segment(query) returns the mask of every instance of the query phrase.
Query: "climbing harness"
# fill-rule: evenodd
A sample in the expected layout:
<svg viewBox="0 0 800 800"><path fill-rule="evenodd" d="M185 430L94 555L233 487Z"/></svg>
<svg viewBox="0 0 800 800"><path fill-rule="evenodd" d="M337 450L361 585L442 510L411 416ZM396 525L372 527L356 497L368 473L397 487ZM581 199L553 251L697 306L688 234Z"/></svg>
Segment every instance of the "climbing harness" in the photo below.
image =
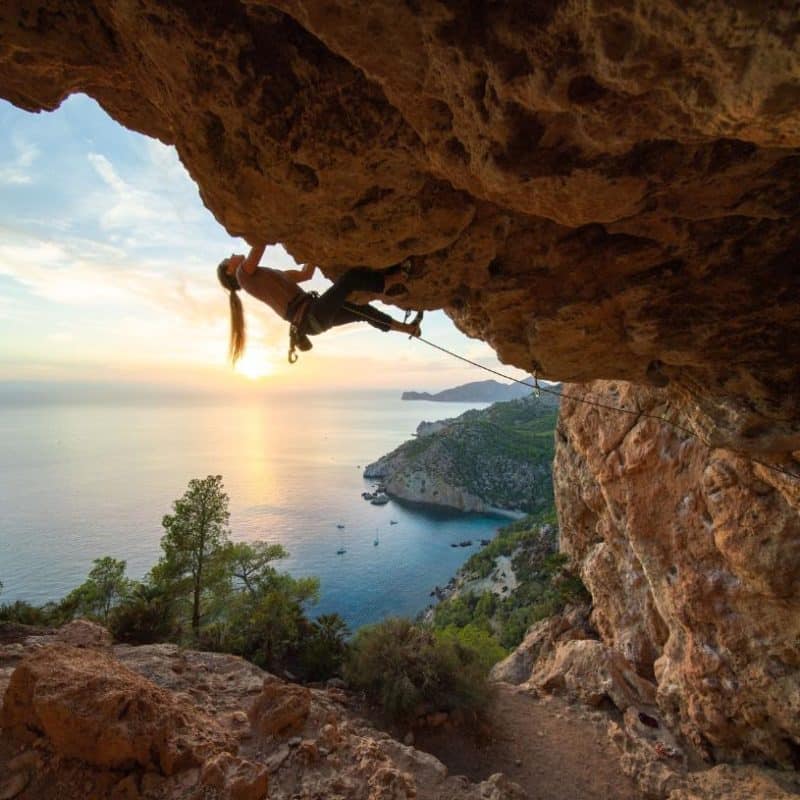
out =
<svg viewBox="0 0 800 800"><path fill-rule="evenodd" d="M297 296L288 306L286 316L291 320L289 332L288 364L294 364L298 359L297 350L304 352L310 351L313 346L308 336L309 332L316 334L321 332L320 326L309 310L312 302L320 296L315 290Z"/></svg>
<svg viewBox="0 0 800 800"><path fill-rule="evenodd" d="M638 409L631 409L583 397L571 396L539 384L537 368L532 369L533 385L467 358L445 348L421 336L412 336L408 338L413 338L445 354L503 379L526 386L534 392L537 398L543 393L556 396L563 400L580 403L641 418L653 419L668 425L699 441L711 450L715 446L693 430L670 419ZM312 349L306 333L306 320L314 316L304 312L299 326L291 325L290 336L289 363L295 363L297 359L295 349L306 350ZM774 472L800 481L800 475L777 465L767 463L757 458L741 454L746 459ZM402 266L405 275L410 273L410 266L407 259ZM418 311L413 321L418 324L421 320L424 312ZM408 320L411 310L405 310L404 323ZM355 314L367 318L355 308L350 309Z"/></svg>

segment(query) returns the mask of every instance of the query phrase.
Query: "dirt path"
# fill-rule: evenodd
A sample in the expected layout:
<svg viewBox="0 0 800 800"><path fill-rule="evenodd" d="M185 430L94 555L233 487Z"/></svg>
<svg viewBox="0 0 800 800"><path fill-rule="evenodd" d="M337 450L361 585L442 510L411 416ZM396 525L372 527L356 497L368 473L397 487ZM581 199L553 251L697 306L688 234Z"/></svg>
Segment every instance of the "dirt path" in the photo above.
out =
<svg viewBox="0 0 800 800"><path fill-rule="evenodd" d="M455 731L439 729L417 733L415 746L433 754L445 764L452 774L464 774L474 780L482 780L496 772L503 772L524 788L532 800L640 800L642 796L633 783L620 769L618 752L606 736L607 716L580 706L572 706L558 698L537 699L507 684L497 684L497 696L490 713L492 735L479 742Z"/></svg>

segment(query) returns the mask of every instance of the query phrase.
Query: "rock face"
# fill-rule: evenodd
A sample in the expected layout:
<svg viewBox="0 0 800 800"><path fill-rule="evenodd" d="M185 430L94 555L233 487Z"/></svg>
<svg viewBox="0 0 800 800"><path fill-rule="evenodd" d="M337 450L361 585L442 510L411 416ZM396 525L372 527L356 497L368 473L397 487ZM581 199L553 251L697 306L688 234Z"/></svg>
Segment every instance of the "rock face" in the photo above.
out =
<svg viewBox="0 0 800 800"><path fill-rule="evenodd" d="M58 753L93 766L112 769L151 768L167 776L200 764L219 751L236 751L235 740L227 731L184 700L174 698L101 652L54 645L31 655L13 673L3 701L2 728L23 741L32 734L46 737Z"/></svg>
<svg viewBox="0 0 800 800"><path fill-rule="evenodd" d="M556 485L563 549L573 557L594 600L592 621L605 643L623 655L638 672L656 682L658 705L666 720L705 753L719 759L758 759L796 769L800 734L800 483L725 450L711 450L684 432L644 416L653 413L680 422L680 418L657 391L601 382L585 387L570 387L570 393L609 403L636 406L643 412L638 418L564 400L557 434Z"/></svg>
<svg viewBox="0 0 800 800"><path fill-rule="evenodd" d="M233 656L189 651L170 645L77 648L52 642L51 635L0 645L0 688L6 686L2 710L3 735L0 740L0 794L10 798L24 790L26 800L79 800L86 797L108 797L114 800L165 800L169 798L235 800L288 800L299 796L368 800L523 800L521 790L500 774L478 785L448 775L445 767L433 757L403 745L368 726L346 709L346 695L339 690L312 690L286 683Z"/></svg>
<svg viewBox="0 0 800 800"><path fill-rule="evenodd" d="M0 9L0 96L30 111L55 108L69 92L86 91L121 123L175 145L208 206L230 232L283 243L298 260L317 262L332 277L354 264L382 266L410 256L414 273L402 306L444 309L465 332L492 343L503 360L546 377L574 381L609 378L669 386L691 420L715 444L782 456L800 449L800 328L799 299L800 53L795 2L724 0L688 4L674 0L546 0L538 3L393 0L257 0L209 4L148 0L10 1Z"/></svg>

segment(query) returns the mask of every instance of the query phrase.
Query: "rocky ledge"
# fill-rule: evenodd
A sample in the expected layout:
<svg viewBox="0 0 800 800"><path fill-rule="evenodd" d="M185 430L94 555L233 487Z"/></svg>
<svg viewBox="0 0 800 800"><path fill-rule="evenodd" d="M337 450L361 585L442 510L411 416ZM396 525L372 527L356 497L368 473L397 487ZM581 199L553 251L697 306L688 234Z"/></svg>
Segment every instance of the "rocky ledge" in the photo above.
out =
<svg viewBox="0 0 800 800"><path fill-rule="evenodd" d="M715 764L705 754L698 751L690 739L671 729L668 717L659 709L657 683L641 676L633 663L614 648L602 642L591 620L590 606L568 607L563 613L537 623L530 628L524 641L509 657L495 665L491 674L493 681L517 685L521 691L540 699L559 696L584 706L607 709L607 734L621 751L620 768L638 783L642 798L654 800L794 800L800 793L800 775L796 772L746 765Z"/></svg>
<svg viewBox="0 0 800 800"><path fill-rule="evenodd" d="M105 630L81 620L46 636L22 631L0 646L0 690L4 691L0 751L0 798L82 800L87 797L108 797L118 800L191 798L241 800L320 798L335 800L523 800L520 789L499 774L478 785L450 775L439 761L370 727L347 709L347 695L338 689L312 689L282 681L235 656L184 650L174 645L112 646Z"/></svg>

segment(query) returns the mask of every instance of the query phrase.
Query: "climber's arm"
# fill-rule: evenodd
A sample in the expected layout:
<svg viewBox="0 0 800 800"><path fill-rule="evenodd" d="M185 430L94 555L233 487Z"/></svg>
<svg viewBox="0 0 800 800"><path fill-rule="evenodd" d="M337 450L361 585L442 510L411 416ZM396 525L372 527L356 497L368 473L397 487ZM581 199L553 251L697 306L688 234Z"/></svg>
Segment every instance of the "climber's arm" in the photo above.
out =
<svg viewBox="0 0 800 800"><path fill-rule="evenodd" d="M262 244L251 247L250 254L245 259L241 266L241 268L245 274L252 275L257 268L266 248L266 244Z"/></svg>
<svg viewBox="0 0 800 800"><path fill-rule="evenodd" d="M301 283L310 280L313 276L316 268L314 265L304 264L300 270L290 270L284 271L284 276L295 283Z"/></svg>

